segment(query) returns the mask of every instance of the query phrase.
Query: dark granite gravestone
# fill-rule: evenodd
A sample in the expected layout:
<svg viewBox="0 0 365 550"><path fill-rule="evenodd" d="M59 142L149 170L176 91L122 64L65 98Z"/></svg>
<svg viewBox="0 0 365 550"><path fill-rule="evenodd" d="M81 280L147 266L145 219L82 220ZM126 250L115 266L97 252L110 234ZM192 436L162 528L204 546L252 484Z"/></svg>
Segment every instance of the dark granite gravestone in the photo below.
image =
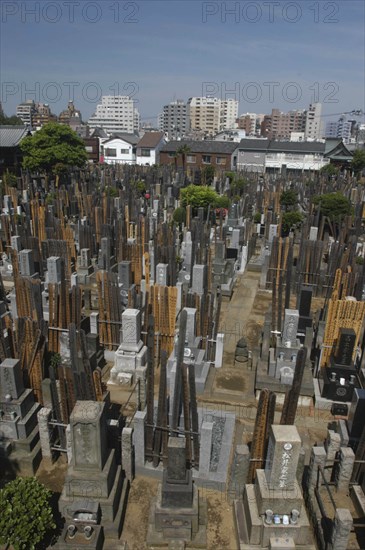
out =
<svg viewBox="0 0 365 550"><path fill-rule="evenodd" d="M353 448L357 444L362 434L364 427L365 405L365 389L356 388L354 391L348 418L348 427L350 438L350 444Z"/></svg>
<svg viewBox="0 0 365 550"><path fill-rule="evenodd" d="M297 308L299 311L299 315L302 317L309 317L310 315L312 295L313 291L311 287L302 286L300 290L300 293L298 299L298 303Z"/></svg>
<svg viewBox="0 0 365 550"><path fill-rule="evenodd" d="M348 402L352 400L354 389L360 385L357 378L356 368L353 363L352 357L356 340L356 335L353 329L349 329L341 328L335 351L330 358L330 365L324 368L320 381L321 395L325 398L342 402Z"/></svg>
<svg viewBox="0 0 365 550"><path fill-rule="evenodd" d="M356 341L356 334L353 329L349 329L341 328L339 337L334 356L335 361L336 365L352 366L352 358Z"/></svg>

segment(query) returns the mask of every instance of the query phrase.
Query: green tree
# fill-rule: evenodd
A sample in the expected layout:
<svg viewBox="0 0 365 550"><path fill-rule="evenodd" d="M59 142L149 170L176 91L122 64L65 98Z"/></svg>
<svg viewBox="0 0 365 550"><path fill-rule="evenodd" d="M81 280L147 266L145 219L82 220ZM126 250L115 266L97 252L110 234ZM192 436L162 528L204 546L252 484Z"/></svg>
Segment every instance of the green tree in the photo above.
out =
<svg viewBox="0 0 365 550"><path fill-rule="evenodd" d="M286 212L283 214L282 221L282 231L284 234L288 234L291 229L301 224L303 220L303 217L301 213L297 211L289 211L291 212Z"/></svg>
<svg viewBox="0 0 365 550"><path fill-rule="evenodd" d="M280 200L280 204L286 209L284 210L288 210L288 208L296 206L298 201L297 194L294 190L290 189L288 190L284 191L281 193Z"/></svg>
<svg viewBox="0 0 365 550"><path fill-rule="evenodd" d="M24 125L23 121L15 115L13 115L9 117L5 115L6 114L0 112L0 125Z"/></svg>
<svg viewBox="0 0 365 550"><path fill-rule="evenodd" d="M208 165L208 166L203 167L201 173L202 171L202 181L204 185L211 185L212 181L213 182L215 174L215 170L213 166L212 165Z"/></svg>
<svg viewBox="0 0 365 550"><path fill-rule="evenodd" d="M253 219L254 223L261 223L261 214L260 212L256 212Z"/></svg>
<svg viewBox="0 0 365 550"><path fill-rule="evenodd" d="M187 155L191 152L191 151L190 147L186 144L184 144L179 147L176 151L176 159L181 156L182 161L183 177L184 182L185 180L186 160Z"/></svg>
<svg viewBox="0 0 365 550"><path fill-rule="evenodd" d="M7 169L3 176L3 179L4 183L10 187L16 187L17 185L17 176L9 171Z"/></svg>
<svg viewBox="0 0 365 550"><path fill-rule="evenodd" d="M228 209L230 205L230 198L225 195L221 195L223 196L218 196L214 205L217 208L221 208Z"/></svg>
<svg viewBox="0 0 365 550"><path fill-rule="evenodd" d="M354 151L352 162L351 161L351 166L353 170L356 174L360 173L365 167L365 150L359 149L358 149Z"/></svg>
<svg viewBox="0 0 365 550"><path fill-rule="evenodd" d="M338 174L339 169L333 164L329 163L321 168L320 171L321 174L325 174L329 176L334 176Z"/></svg>
<svg viewBox="0 0 365 550"><path fill-rule="evenodd" d="M347 216L352 215L353 209L350 200L340 192L333 192L318 196L314 196L312 200L314 205L320 208L321 215L326 217L327 224L332 235L336 238L338 233L341 221Z"/></svg>
<svg viewBox="0 0 365 550"><path fill-rule="evenodd" d="M230 183L230 188L232 193L237 195L241 196L243 191L247 184L246 180L245 180L242 178L236 178L231 182Z"/></svg>
<svg viewBox="0 0 365 550"><path fill-rule="evenodd" d="M23 162L23 167L32 171L38 171L48 173L59 174L72 167L83 167L86 163L88 159L83 140L68 126L55 123L48 123L32 136L28 136L24 138L20 145L24 155Z"/></svg>
<svg viewBox="0 0 365 550"><path fill-rule="evenodd" d="M56 527L54 520L50 503L51 492L34 478L20 478L20 477L10 482L0 491L0 543L5 544L12 545L15 550L34 550L37 544L43 540L46 533Z"/></svg>
<svg viewBox="0 0 365 550"><path fill-rule="evenodd" d="M173 221L178 224L181 224L186 222L186 209L183 207L179 207L175 209L173 213Z"/></svg>
<svg viewBox="0 0 365 550"><path fill-rule="evenodd" d="M313 204L320 207L321 213L332 221L339 222L346 216L352 214L352 206L350 200L346 197L340 192L334 192L321 195L316 195L313 199Z"/></svg>
<svg viewBox="0 0 365 550"><path fill-rule="evenodd" d="M191 184L185 188L180 190L180 195L181 205L185 208L188 204L193 208L203 207L206 209L210 206L214 208L218 206L220 199L220 195L215 191L208 187L203 186L199 186Z"/></svg>

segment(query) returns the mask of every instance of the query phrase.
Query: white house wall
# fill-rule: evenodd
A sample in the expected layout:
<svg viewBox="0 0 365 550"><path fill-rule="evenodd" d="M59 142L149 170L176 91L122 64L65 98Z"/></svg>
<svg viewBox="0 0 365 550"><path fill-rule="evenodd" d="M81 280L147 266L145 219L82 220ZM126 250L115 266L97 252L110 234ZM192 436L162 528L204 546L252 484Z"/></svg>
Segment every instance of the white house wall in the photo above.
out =
<svg viewBox="0 0 365 550"><path fill-rule="evenodd" d="M124 163L131 164L136 164L136 156L133 152L133 146L125 141L121 139L114 139L103 143L104 149L104 162L108 164ZM116 149L116 156L106 156L106 149ZM121 153L121 149L128 149L128 153Z"/></svg>

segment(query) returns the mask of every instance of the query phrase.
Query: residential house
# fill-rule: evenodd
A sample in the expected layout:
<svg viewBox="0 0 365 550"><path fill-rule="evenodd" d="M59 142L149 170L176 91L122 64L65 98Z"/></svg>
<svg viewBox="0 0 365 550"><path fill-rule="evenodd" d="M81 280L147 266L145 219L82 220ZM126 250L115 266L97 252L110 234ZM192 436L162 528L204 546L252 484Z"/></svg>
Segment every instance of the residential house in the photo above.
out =
<svg viewBox="0 0 365 550"><path fill-rule="evenodd" d="M207 166L213 166L217 172L222 171L228 171L232 169L233 165L233 154L239 144L234 142L208 140L198 141L187 140L185 141L172 141L163 146L160 152L160 165L175 165L176 169L183 167L183 163L185 164L184 168L192 174L197 170ZM187 154L183 155L178 153L179 149L185 146Z"/></svg>
<svg viewBox="0 0 365 550"><path fill-rule="evenodd" d="M150 166L159 163L159 155L160 149L164 146L166 142L164 132L146 132L137 144L136 155L136 164L141 165Z"/></svg>
<svg viewBox="0 0 365 550"><path fill-rule="evenodd" d="M85 145L85 149L88 155L88 159L90 163L95 163L93 164L99 163L100 157L100 152L99 139L96 137L85 137L81 138L83 139Z"/></svg>
<svg viewBox="0 0 365 550"><path fill-rule="evenodd" d="M330 157L326 153L326 145L324 142L304 141L277 141L265 139L244 139L240 143L234 156L234 164L236 169L256 172L261 173L267 172L276 173L283 173L287 170L299 172L310 171L318 171L330 162Z"/></svg>
<svg viewBox="0 0 365 550"><path fill-rule="evenodd" d="M8 170L20 176L20 172L22 157L22 153L19 146L23 138L30 134L30 133L27 127L22 125L4 125L0 127L0 176Z"/></svg>
<svg viewBox="0 0 365 550"><path fill-rule="evenodd" d="M140 140L138 134L134 133L119 133L112 135L110 139L105 140L101 146L101 160L108 164L116 164L121 163L132 164L136 164L136 150L137 144Z"/></svg>

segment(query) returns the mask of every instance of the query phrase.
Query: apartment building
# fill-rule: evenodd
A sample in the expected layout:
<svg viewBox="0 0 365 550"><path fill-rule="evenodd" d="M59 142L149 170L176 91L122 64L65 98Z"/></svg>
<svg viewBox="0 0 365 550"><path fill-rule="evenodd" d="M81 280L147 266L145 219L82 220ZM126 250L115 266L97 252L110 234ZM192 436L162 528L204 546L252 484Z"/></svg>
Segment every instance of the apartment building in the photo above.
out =
<svg viewBox="0 0 365 550"><path fill-rule="evenodd" d="M112 134L118 132L132 133L139 130L140 124L140 115L137 109L136 109L134 100L127 96L102 96L101 103L97 105L95 113L90 118L88 122L90 128L94 128L98 127L104 129L107 133Z"/></svg>
<svg viewBox="0 0 365 550"><path fill-rule="evenodd" d="M261 135L261 125L263 121L265 116L264 114L248 113L244 113L237 118L236 122L239 129L244 130L247 136L257 136L257 137Z"/></svg>
<svg viewBox="0 0 365 550"><path fill-rule="evenodd" d="M29 127L32 127L33 117L36 112L36 108L34 100L28 100L24 102L19 104L16 109L16 116L21 119L24 124Z"/></svg>
<svg viewBox="0 0 365 550"><path fill-rule="evenodd" d="M341 116L338 121L334 122L334 121L326 123L325 136L327 138L341 138L344 143L350 143L354 129L355 129L356 123L354 120L346 120L346 116Z"/></svg>
<svg viewBox="0 0 365 550"><path fill-rule="evenodd" d="M314 103L310 104L309 108L306 112L305 131L305 136L306 140L318 140L322 138L322 118L321 120L322 112L322 107L321 103Z"/></svg>
<svg viewBox="0 0 365 550"><path fill-rule="evenodd" d="M203 131L207 137L212 136L222 130L235 128L238 111L238 101L233 99L223 100L213 97L192 97L187 101L188 117L188 127L190 131Z"/></svg>
<svg viewBox="0 0 365 550"><path fill-rule="evenodd" d="M34 102L34 100L27 100L17 106L16 112L16 116L21 119L26 126L36 129L40 129L43 125L48 123L57 121L57 116L51 112L49 104Z"/></svg>
<svg viewBox="0 0 365 550"><path fill-rule="evenodd" d="M159 129L164 132L168 139L181 139L186 135L187 129L187 105L183 100L179 99L171 102L163 107L163 111L160 116L159 121Z"/></svg>
<svg viewBox="0 0 365 550"><path fill-rule="evenodd" d="M286 113L281 112L279 109L272 109L271 115L265 115L261 127L261 135L270 139L289 139L292 132L305 132L306 114L306 110L293 110Z"/></svg>

